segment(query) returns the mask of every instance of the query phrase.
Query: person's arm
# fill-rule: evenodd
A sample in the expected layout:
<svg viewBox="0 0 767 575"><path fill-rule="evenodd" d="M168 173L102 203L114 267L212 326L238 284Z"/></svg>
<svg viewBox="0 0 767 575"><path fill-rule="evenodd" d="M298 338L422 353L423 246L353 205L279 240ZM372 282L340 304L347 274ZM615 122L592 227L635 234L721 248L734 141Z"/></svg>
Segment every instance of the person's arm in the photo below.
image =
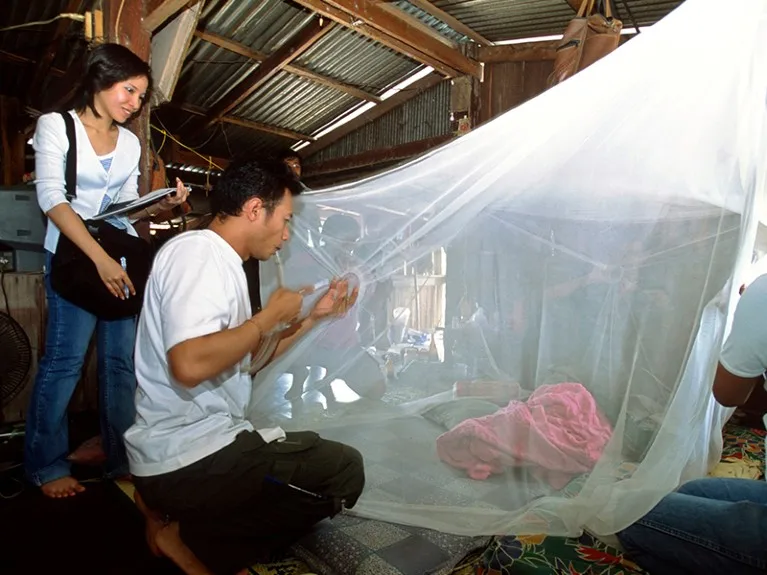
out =
<svg viewBox="0 0 767 575"><path fill-rule="evenodd" d="M168 195L147 206L138 209L130 213L129 218L133 221L138 221L146 219L152 220L160 214L167 211L171 210L177 206L183 204L187 200L189 193L189 189L183 183L180 178L176 178L176 193L172 195ZM121 189L120 196L122 202L123 192ZM138 199L138 195L136 192L136 197L132 199ZM138 171L135 176L138 177Z"/></svg>
<svg viewBox="0 0 767 575"><path fill-rule="evenodd" d="M251 351L258 348L266 333L279 324L274 313L264 310L238 327L224 330L184 341L171 348L168 352L169 367L175 380L185 387L192 388L207 380L212 379L243 360Z"/></svg>
<svg viewBox="0 0 767 575"><path fill-rule="evenodd" d="M762 376L754 377L743 377L735 375L728 371L720 362L717 367L713 390L714 396L718 403L725 407L736 407L744 405L748 400L758 383L764 383L764 379Z"/></svg>
<svg viewBox="0 0 767 575"><path fill-rule="evenodd" d="M282 337L274 352L266 364L270 363L284 353L299 339L324 319L343 316L354 306L357 300L359 291L356 287L350 293L348 281L333 280L326 295L319 300L308 317L281 333Z"/></svg>
<svg viewBox="0 0 767 575"><path fill-rule="evenodd" d="M263 310L242 324L234 326L229 293L233 288L229 273L220 261L220 256L205 239L192 239L180 242L158 257L155 263L153 288L160 292L162 330L169 369L175 382L184 387L193 388L205 381L214 379L238 364L253 350L257 348L265 335L281 323L289 323L299 314L301 302L300 295L289 290L276 290Z"/></svg>
<svg viewBox="0 0 767 575"><path fill-rule="evenodd" d="M763 374L767 368L767 324L764 320L764 315L767 310L767 275L754 282L753 287L743 293L735 312L731 332L723 347L716 373L713 388L713 395L719 403L726 407L740 406L746 403L757 385L764 382Z"/></svg>
<svg viewBox="0 0 767 575"><path fill-rule="evenodd" d="M80 248L95 265L102 280L109 291L116 297L124 299L124 286L128 287L131 294L135 295L135 290L127 274L118 263L111 258L89 233L80 217L72 208L66 197L65 171L66 155L68 148L63 120L57 113L39 117L33 141L35 153L36 187L38 202L42 211L59 228L60 232Z"/></svg>

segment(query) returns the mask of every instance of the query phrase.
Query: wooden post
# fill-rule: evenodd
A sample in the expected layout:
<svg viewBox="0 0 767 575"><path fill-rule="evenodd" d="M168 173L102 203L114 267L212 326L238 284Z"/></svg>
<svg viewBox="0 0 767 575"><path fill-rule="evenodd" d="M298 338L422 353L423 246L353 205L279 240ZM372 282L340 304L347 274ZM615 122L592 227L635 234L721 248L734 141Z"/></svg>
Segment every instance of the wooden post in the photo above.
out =
<svg viewBox="0 0 767 575"><path fill-rule="evenodd" d="M105 35L110 42L118 43L127 47L144 60L149 62L151 51L151 33L145 30L142 25L142 21L145 14L145 0L104 0L104 9ZM149 192L151 176L151 159L149 133L150 106L146 105L142 110L141 114L132 121L129 127L140 140L142 148L140 164L139 194L144 195Z"/></svg>
<svg viewBox="0 0 767 575"><path fill-rule="evenodd" d="M0 134L2 146L2 183L6 186L22 184L25 168L25 153L24 128L21 121L19 101L15 98L0 96Z"/></svg>

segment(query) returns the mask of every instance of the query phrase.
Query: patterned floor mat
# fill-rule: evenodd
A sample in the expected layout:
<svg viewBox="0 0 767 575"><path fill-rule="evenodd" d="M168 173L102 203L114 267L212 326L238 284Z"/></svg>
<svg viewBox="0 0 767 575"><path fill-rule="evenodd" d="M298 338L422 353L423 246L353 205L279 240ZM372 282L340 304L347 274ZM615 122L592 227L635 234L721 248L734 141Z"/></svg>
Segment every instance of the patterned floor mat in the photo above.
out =
<svg viewBox="0 0 767 575"><path fill-rule="evenodd" d="M646 573L616 549L611 547L589 535L585 534L579 538L548 537L543 535L518 537L514 536L494 538L481 557L475 573L479 575L575 575L638 575ZM728 424L723 430L724 444L722 459L739 459L749 462L757 462L763 477L765 460L765 438L767 431Z"/></svg>

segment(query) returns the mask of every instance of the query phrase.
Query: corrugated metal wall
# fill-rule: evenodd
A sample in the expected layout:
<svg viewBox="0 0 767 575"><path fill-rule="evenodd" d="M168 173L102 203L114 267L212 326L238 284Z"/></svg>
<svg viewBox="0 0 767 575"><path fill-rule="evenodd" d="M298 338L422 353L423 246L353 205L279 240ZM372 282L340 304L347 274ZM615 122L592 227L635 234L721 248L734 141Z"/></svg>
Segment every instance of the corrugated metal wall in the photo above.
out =
<svg viewBox="0 0 767 575"><path fill-rule="evenodd" d="M314 163L336 158L350 156L373 150L395 146L451 133L450 112L450 81L444 81L427 90L377 119L365 125L312 156L310 162Z"/></svg>

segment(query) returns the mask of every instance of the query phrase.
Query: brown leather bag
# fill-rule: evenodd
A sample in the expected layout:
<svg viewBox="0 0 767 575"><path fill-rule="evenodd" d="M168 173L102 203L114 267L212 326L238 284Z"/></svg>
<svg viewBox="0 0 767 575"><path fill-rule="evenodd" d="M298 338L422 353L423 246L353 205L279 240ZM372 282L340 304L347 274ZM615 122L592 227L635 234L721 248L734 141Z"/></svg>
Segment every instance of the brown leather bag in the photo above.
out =
<svg viewBox="0 0 767 575"><path fill-rule="evenodd" d="M583 0L576 16L568 25L561 41L557 48L553 71L548 79L548 86L552 87L587 67L614 50L619 45L622 22L612 16L610 0L604 0L604 14L595 9L596 0Z"/></svg>

